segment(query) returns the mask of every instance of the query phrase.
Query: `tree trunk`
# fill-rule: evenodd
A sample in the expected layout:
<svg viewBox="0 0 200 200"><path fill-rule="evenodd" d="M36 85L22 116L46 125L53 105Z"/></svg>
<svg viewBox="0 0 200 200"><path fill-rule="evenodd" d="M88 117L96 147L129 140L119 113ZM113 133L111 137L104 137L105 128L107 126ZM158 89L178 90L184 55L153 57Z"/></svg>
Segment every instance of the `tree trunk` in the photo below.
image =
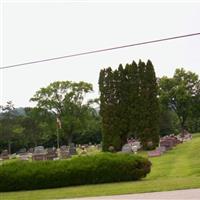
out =
<svg viewBox="0 0 200 200"><path fill-rule="evenodd" d="M11 154L11 143L12 142L8 141L8 153Z"/></svg>
<svg viewBox="0 0 200 200"><path fill-rule="evenodd" d="M69 146L72 142L73 137L72 134L73 133L69 134L67 138L68 144Z"/></svg>
<svg viewBox="0 0 200 200"><path fill-rule="evenodd" d="M181 123L181 136L184 137L185 133L185 120L183 119Z"/></svg>

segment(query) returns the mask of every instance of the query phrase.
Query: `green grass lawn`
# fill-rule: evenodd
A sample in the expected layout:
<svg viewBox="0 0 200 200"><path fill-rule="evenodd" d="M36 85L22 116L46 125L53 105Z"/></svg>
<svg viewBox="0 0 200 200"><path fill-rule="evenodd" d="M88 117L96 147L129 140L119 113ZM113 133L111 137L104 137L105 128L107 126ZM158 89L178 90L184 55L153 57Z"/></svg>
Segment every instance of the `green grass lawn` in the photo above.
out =
<svg viewBox="0 0 200 200"><path fill-rule="evenodd" d="M172 150L160 157L151 158L152 166L152 171L147 177L140 181L131 182L115 183L93 185L70 187L53 189L41 190L17 192L0 193L0 200L35 200L67 198L78 197L95 196L108 195L125 194L147 192L163 191L181 189L200 188L200 134L195 134L192 140L178 146ZM144 152L140 153L145 156Z"/></svg>

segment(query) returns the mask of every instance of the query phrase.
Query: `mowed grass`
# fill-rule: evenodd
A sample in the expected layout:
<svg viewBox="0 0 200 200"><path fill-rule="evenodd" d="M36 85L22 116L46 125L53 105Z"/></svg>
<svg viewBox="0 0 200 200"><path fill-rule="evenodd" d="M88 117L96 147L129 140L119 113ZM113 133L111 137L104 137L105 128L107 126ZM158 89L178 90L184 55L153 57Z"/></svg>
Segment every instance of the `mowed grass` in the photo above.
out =
<svg viewBox="0 0 200 200"><path fill-rule="evenodd" d="M0 200L37 200L71 198L77 197L96 196L109 195L126 194L148 192L162 191L182 189L200 188L200 134L195 134L192 140L185 143L179 145L172 150L160 157L151 158L152 166L152 171L147 177L140 181L132 182L115 183L81 186L71 187L52 189L42 190L28 191L16 192L0 193ZM146 156L146 153L143 152L142 155Z"/></svg>

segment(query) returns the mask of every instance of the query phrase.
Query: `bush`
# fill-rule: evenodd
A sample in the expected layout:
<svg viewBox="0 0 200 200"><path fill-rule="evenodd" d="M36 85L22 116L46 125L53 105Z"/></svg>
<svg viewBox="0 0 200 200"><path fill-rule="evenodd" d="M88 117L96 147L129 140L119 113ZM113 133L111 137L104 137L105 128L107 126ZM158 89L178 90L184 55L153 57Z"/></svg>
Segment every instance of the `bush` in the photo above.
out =
<svg viewBox="0 0 200 200"><path fill-rule="evenodd" d="M51 161L20 162L16 162L5 164L0 167L0 191L6 191L27 190L47 188L51 188L87 184L92 184L113 182L137 180L146 176L146 174L150 172L151 163L145 158L129 154L122 154L102 153L100 154L80 157L76 157L69 160Z"/></svg>

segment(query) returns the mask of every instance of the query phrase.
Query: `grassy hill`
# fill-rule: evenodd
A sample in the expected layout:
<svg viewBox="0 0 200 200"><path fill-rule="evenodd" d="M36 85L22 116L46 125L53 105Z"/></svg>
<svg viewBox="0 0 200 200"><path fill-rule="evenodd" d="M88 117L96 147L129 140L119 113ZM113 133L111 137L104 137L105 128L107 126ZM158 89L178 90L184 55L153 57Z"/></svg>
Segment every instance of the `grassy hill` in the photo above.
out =
<svg viewBox="0 0 200 200"><path fill-rule="evenodd" d="M146 178L141 181L105 184L96 185L80 186L64 188L42 190L19 192L0 193L0 199L9 200L13 200L18 199L23 200L50 199L67 198L78 197L93 196L108 195L125 194L147 192L162 191L182 189L196 188L200 188L200 134L195 134L192 140L185 143L179 145L172 150L160 157L151 158L152 166L152 171ZM140 154L146 155L144 152Z"/></svg>

